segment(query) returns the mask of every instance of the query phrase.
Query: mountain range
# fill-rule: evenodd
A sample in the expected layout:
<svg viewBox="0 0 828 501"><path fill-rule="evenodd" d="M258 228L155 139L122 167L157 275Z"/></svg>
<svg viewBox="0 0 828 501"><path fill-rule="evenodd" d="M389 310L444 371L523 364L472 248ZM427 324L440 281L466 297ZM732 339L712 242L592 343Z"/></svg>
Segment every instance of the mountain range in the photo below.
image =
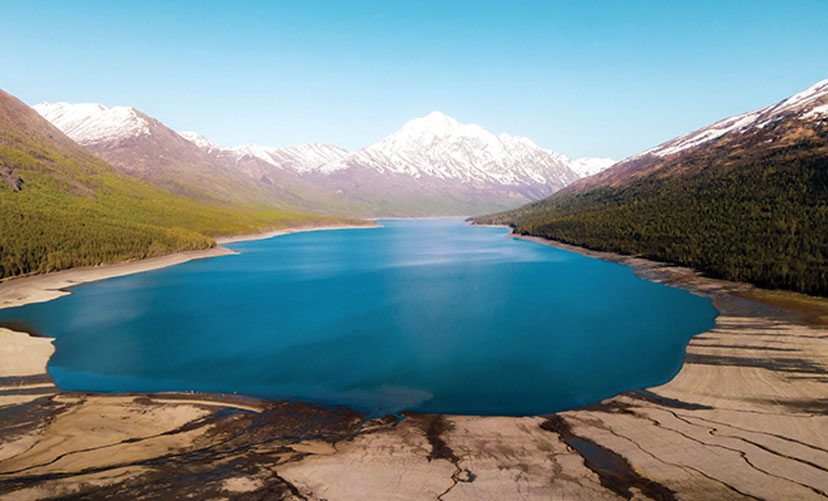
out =
<svg viewBox="0 0 828 501"><path fill-rule="evenodd" d="M476 218L476 222L510 224L517 233L540 236L586 247L632 254L694 267L730 279L828 296L828 113L828 80L824 80L789 98L757 110L731 117L654 147L618 163L604 171L575 182L547 198L507 212Z"/></svg>
<svg viewBox="0 0 828 501"><path fill-rule="evenodd" d="M439 112L407 122L398 132L352 153L335 145L311 144L282 148L254 145L220 147L198 133L190 131L175 132L158 121L133 108L119 107L108 108L99 104L40 103L34 107L41 115L94 154L121 168L128 174L171 191L202 199L233 200L283 206L328 213L345 213L363 216L378 215L405 216L458 215L510 208L550 194L587 174L599 171L614 163L611 159L599 158L572 159L539 147L529 139L505 134L496 135L475 124L463 124Z"/></svg>
<svg viewBox="0 0 828 501"><path fill-rule="evenodd" d="M159 179L150 173L158 159L173 152L188 151L194 161L205 157L201 150L144 115L128 109L117 109L111 120L119 126L130 125L118 131L123 141L114 142L110 127L84 128L88 143L81 146L31 108L7 93L0 91L0 279L80 266L140 259L185 250L203 249L215 245L212 236L254 233L273 229L306 225L359 224L358 221L308 215L295 211L220 200L203 192L197 197L184 196L167 177L157 183L170 186L168 191L145 181L141 177ZM91 147L100 148L101 156L118 153L136 161L116 167L90 152ZM129 152L128 144L146 141L144 153ZM207 165L194 165L197 175L206 174ZM99 114L101 109L86 109L86 113Z"/></svg>

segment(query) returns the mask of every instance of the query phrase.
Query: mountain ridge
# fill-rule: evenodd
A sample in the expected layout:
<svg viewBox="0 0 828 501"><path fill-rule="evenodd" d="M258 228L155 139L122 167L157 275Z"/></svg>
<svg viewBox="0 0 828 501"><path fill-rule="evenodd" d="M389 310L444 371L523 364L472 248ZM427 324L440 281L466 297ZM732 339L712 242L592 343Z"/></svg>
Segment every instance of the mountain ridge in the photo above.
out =
<svg viewBox="0 0 828 501"><path fill-rule="evenodd" d="M587 179L580 180L567 187L566 191L575 191L602 184L627 175L638 176L649 174L664 164L669 158L684 151L699 148L708 148L720 141L736 135L750 134L773 129L776 124L782 120L793 118L806 121L813 120L820 122L828 119L828 79L825 79L790 97L758 109L723 119L684 135L672 139L625 159ZM774 138L766 138L769 144Z"/></svg>

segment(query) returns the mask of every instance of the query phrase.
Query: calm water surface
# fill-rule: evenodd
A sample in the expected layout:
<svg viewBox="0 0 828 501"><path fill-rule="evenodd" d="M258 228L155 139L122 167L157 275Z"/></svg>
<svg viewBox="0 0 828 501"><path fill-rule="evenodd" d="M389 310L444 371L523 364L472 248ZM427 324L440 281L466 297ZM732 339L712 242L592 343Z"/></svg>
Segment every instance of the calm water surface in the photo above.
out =
<svg viewBox="0 0 828 501"><path fill-rule="evenodd" d="M716 313L708 299L636 278L629 268L532 243L504 237L506 229L468 226L460 220L387 220L382 228L311 232L229 245L242 254L200 260L154 271L73 287L72 294L53 301L0 311L0 321L21 323L56 340L48 371L62 390L121 391L187 390L266 395L345 405L379 414L404 410L517 415L550 412L592 403L619 392L666 382L679 370L688 338L712 327Z"/></svg>

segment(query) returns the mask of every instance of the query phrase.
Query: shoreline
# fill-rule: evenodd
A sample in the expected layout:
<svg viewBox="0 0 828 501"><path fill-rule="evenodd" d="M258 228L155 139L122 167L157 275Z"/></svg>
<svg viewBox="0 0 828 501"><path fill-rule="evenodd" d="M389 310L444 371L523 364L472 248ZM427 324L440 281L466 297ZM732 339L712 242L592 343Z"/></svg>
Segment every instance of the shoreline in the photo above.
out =
<svg viewBox="0 0 828 501"><path fill-rule="evenodd" d="M36 275L8 279L0 283L0 309L21 306L28 304L48 301L70 293L67 289L76 285L159 269L199 259L239 254L223 245L246 241L259 240L295 233L352 229L367 229L379 227L375 225L346 225L344 226L312 226L281 229L261 233L215 238L216 246L207 249L181 252L145 259L93 266L79 267Z"/></svg>
<svg viewBox="0 0 828 501"><path fill-rule="evenodd" d="M114 394L63 393L43 381L43 374L0 378L0 406L28 404L14 416L26 432L0 430L0 499L23 492L31 498L59 495L107 496L111 492L166 492L182 497L194 493L224 498L243 495L281 497L288 499L385 499L460 498L483 499L529 498L654 499L825 499L828 484L828 329L807 322L796 311L747 299L755 286L705 277L690 269L630 256L593 251L541 238L505 235L629 266L638 277L710 298L719 315L713 328L689 339L680 372L665 384L621 393L590 406L547 415L520 417L474 416L404 413L404 418L369 419L346 409L287 401L274 402L245 397L237 401L215 394ZM23 335L40 343L41 357L52 347L49 340ZM227 437L233 437L233 459L225 459Z"/></svg>

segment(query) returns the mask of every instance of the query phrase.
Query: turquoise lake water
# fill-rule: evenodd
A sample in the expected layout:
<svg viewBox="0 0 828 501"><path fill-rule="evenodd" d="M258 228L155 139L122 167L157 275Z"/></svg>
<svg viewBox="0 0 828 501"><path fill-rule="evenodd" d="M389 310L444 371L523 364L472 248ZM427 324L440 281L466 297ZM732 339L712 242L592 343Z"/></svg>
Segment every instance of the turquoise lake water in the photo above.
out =
<svg viewBox="0 0 828 501"><path fill-rule="evenodd" d="M194 261L168 268L72 287L72 294L50 302L0 310L0 322L11 322L57 340L48 370L60 389L112 392L174 390L252 394L344 405L376 414L405 410L475 414L523 415L552 412L594 403L616 393L666 382L679 371L688 338L711 328L717 313L708 299L637 278L627 267L528 242L505 237L504 228L472 227L459 220L385 220L382 228L308 232L228 245L241 254Z"/></svg>

